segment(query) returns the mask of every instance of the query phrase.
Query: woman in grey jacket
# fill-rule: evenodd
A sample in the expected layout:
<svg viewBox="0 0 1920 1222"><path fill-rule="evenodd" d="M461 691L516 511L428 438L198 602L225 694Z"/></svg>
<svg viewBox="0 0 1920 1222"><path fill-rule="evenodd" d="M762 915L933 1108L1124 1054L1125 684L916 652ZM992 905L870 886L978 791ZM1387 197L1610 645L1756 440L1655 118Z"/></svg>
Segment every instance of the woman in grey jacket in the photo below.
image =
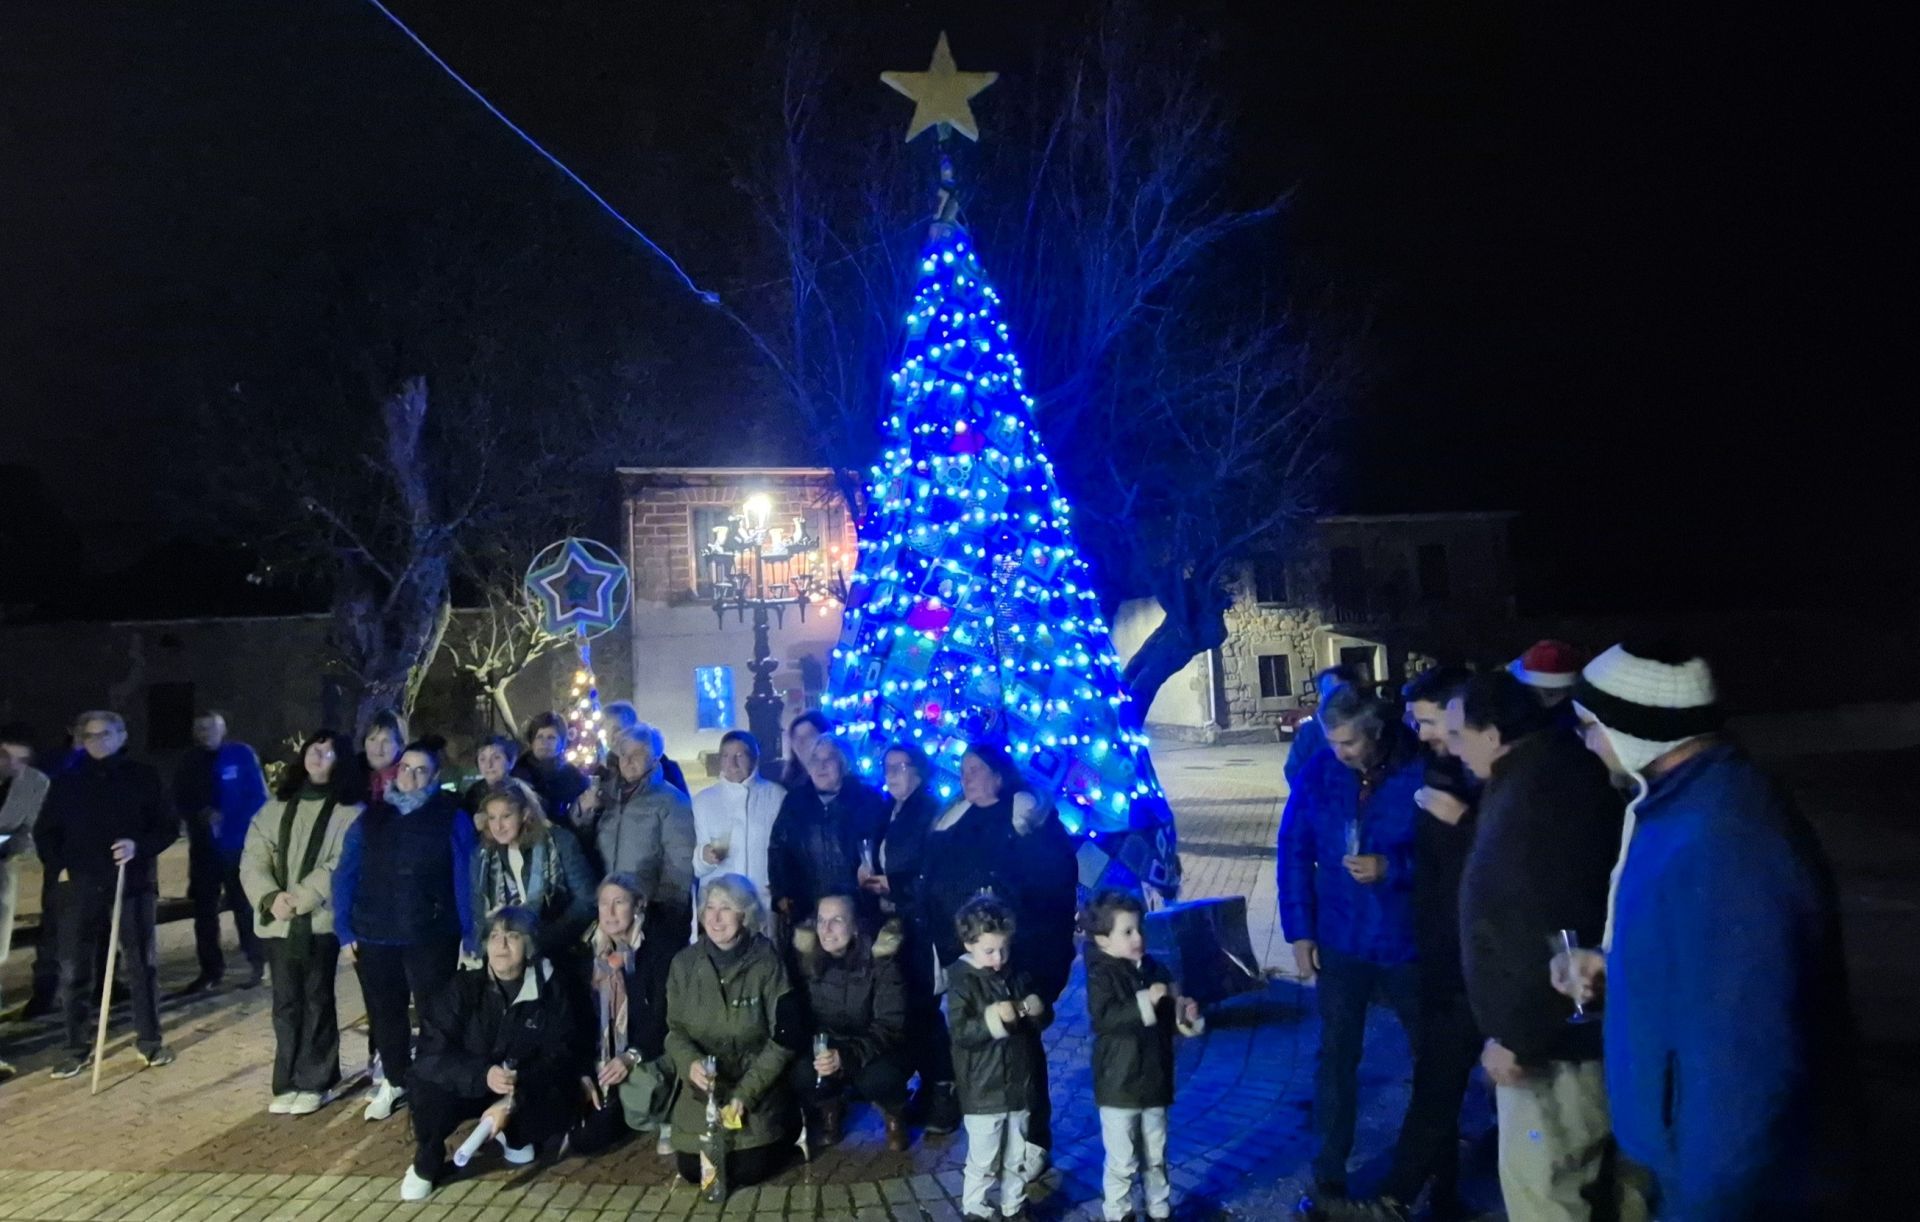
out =
<svg viewBox="0 0 1920 1222"><path fill-rule="evenodd" d="M590 809L582 803L575 825L594 838L605 874L626 873L635 877L649 898L646 924L651 935L673 939L675 945L684 945L691 938L693 871L696 838L694 818L688 796L666 782L652 743L647 736L624 737L617 750L617 775L602 784Z"/></svg>

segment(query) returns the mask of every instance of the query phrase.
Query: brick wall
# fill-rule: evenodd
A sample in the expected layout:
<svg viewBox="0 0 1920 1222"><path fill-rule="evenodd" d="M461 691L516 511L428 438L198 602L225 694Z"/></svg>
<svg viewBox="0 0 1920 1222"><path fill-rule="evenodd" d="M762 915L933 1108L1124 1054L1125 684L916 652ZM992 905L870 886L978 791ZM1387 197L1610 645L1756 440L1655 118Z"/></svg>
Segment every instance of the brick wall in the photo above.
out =
<svg viewBox="0 0 1920 1222"><path fill-rule="evenodd" d="M828 549L837 549L841 568L850 574L856 560L852 517L829 472L759 471L745 469L735 472L634 471L622 473L628 555L635 601L676 604L695 601L703 563L698 552L707 541L695 538L695 517L700 510L734 511L751 495L764 492L772 501L771 523L781 525L801 516L821 535L822 551L815 568L826 568L833 558Z"/></svg>

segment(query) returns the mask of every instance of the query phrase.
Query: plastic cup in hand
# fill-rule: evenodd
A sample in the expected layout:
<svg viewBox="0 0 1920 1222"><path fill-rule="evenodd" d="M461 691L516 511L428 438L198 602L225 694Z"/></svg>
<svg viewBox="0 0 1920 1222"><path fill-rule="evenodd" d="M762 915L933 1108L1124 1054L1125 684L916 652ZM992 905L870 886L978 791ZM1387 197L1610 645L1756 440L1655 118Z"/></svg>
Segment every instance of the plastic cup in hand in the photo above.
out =
<svg viewBox="0 0 1920 1222"><path fill-rule="evenodd" d="M1347 821L1345 828L1345 843L1346 855L1350 857L1356 857L1360 855L1361 844L1359 823L1357 819Z"/></svg>
<svg viewBox="0 0 1920 1222"><path fill-rule="evenodd" d="M1548 939L1553 959L1566 954L1571 969L1574 953L1580 949L1578 934L1575 930L1564 929L1558 931ZM1583 1024L1593 1021L1594 1016L1589 1014L1582 1003L1575 999L1574 1004L1574 1013L1568 1017L1567 1022L1571 1024Z"/></svg>
<svg viewBox="0 0 1920 1222"><path fill-rule="evenodd" d="M876 873L874 851L874 841L867 839L862 839L860 849L860 868L869 876Z"/></svg>
<svg viewBox="0 0 1920 1222"><path fill-rule="evenodd" d="M730 839L730 833L723 833L716 836L709 842L709 846L718 857L723 861L729 856L731 844Z"/></svg>

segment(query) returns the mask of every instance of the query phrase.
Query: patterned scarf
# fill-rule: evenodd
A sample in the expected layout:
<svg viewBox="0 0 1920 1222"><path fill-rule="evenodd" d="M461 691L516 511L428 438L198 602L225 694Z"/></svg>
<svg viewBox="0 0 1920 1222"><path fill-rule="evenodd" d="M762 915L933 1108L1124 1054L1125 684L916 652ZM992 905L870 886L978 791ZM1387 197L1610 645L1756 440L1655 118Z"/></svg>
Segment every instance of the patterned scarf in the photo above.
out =
<svg viewBox="0 0 1920 1222"><path fill-rule="evenodd" d="M627 981L633 972L640 933L639 917L636 912L634 928L625 944L615 944L603 951L601 947L603 940L597 928L594 933L593 985L597 1006L601 1060L611 1060L624 1055L628 1048L628 996Z"/></svg>

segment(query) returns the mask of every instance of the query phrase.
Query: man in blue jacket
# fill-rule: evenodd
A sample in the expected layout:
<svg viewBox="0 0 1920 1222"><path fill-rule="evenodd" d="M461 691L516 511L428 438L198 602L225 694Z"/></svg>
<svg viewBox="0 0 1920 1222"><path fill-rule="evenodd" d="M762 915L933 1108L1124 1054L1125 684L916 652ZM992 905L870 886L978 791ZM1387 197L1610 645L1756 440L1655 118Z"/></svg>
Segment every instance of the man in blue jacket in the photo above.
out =
<svg viewBox="0 0 1920 1222"><path fill-rule="evenodd" d="M1284 811L1279 836L1278 892L1281 920L1303 981L1316 981L1322 1029L1313 1121L1318 1145L1312 1169L1321 1200L1346 1196L1346 1164L1353 1143L1357 1101L1357 1077L1368 1007L1375 991L1383 991L1412 1043L1419 1019L1412 867L1424 767L1414 738L1380 702L1344 685L1323 702L1318 715L1329 747L1304 765Z"/></svg>
<svg viewBox="0 0 1920 1222"><path fill-rule="evenodd" d="M194 747L181 759L174 775L174 804L187 830L189 845L189 893L194 915L194 929L200 972L181 993L189 996L217 987L224 977L225 961L220 942L220 917L223 910L232 913L240 947L251 967L246 987L258 987L265 973L265 950L254 931L253 913L239 881L238 865L250 823L267 799L266 783L258 757L247 744L228 740L225 716L217 710L205 710L193 722Z"/></svg>
<svg viewBox="0 0 1920 1222"><path fill-rule="evenodd" d="M1626 642L1587 665L1573 695L1587 747L1635 786L1610 899L1604 955L1586 951L1554 963L1555 986L1585 1002L1604 1000L1605 1068L1615 1136L1624 1153L1653 1172L1661 1200L1659 1216L1668 1222L1723 1222L1858 1215L1838 1205L1849 1186L1848 1152L1858 1144L1849 1093L1855 1082L1853 1035L1834 883L1814 834L1779 788L1718 732L1721 717L1708 664L1687 650Z"/></svg>

